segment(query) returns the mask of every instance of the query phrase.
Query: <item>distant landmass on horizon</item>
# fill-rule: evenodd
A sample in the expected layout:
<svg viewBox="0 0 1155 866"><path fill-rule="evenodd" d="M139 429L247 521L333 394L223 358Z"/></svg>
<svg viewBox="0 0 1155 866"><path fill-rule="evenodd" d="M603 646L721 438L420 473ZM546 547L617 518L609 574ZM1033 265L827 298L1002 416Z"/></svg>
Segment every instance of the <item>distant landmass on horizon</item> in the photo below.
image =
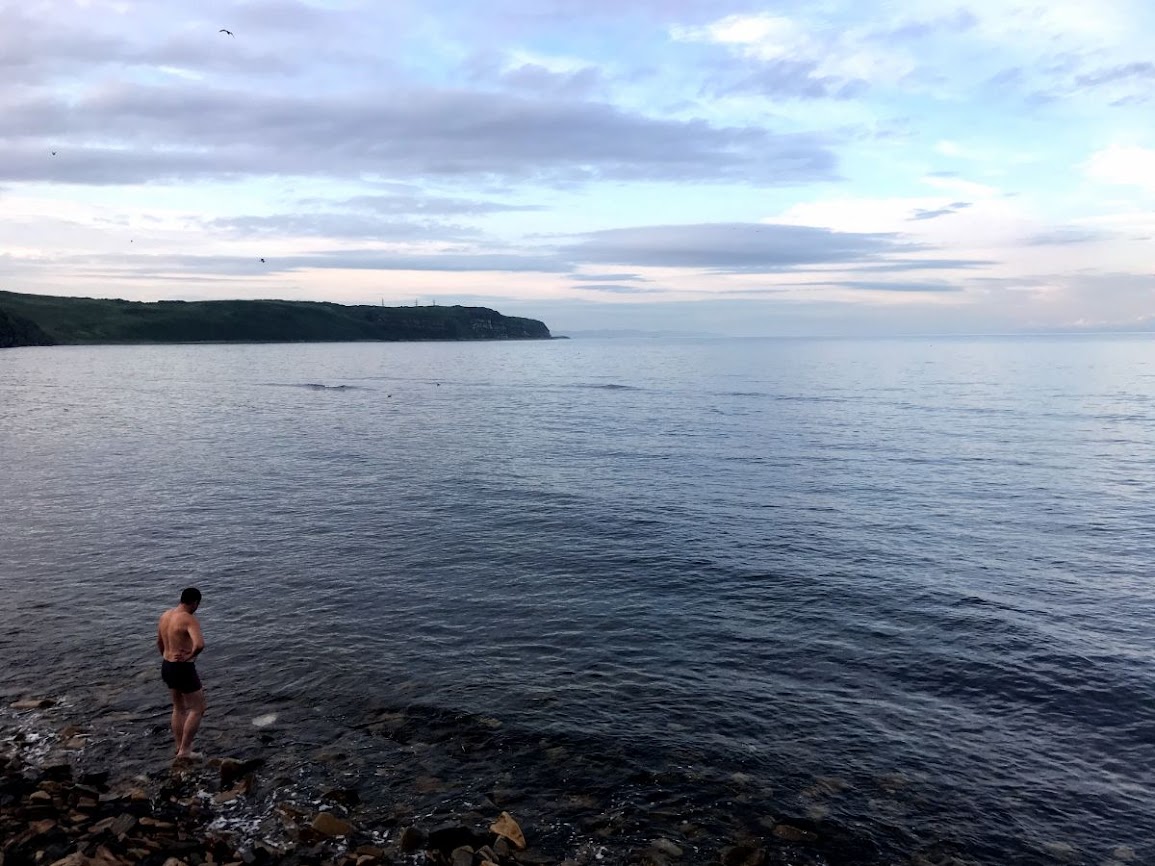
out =
<svg viewBox="0 0 1155 866"><path fill-rule="evenodd" d="M369 341L490 340L552 339L551 333L543 322L533 319L507 316L485 307L441 306L393 307L279 300L163 301L152 302L48 296L0 291L0 348L20 346L121 343Z"/></svg>

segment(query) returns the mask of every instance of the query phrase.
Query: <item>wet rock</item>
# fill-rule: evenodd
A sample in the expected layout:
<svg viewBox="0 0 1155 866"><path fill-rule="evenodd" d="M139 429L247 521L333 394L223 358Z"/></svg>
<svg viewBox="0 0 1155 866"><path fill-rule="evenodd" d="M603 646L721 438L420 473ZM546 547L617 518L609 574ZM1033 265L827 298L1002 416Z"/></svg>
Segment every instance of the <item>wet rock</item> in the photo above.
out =
<svg viewBox="0 0 1155 866"><path fill-rule="evenodd" d="M260 758L245 760L228 758L221 760L219 768L221 789L226 790L234 787L235 783L244 776L257 770L264 764L264 760Z"/></svg>
<svg viewBox="0 0 1155 866"><path fill-rule="evenodd" d="M101 771L97 772L90 772L82 774L79 779L79 782L84 785L93 787L103 791L107 789L107 785L110 775L109 771Z"/></svg>
<svg viewBox="0 0 1155 866"><path fill-rule="evenodd" d="M892 795L907 787L910 782L909 778L900 773L892 773L878 777L877 781L880 787L887 793Z"/></svg>
<svg viewBox="0 0 1155 866"><path fill-rule="evenodd" d="M815 833L808 831L787 823L780 823L773 827L772 832L774 836L785 841L799 843L808 843L817 841L818 837Z"/></svg>
<svg viewBox="0 0 1155 866"><path fill-rule="evenodd" d="M656 852L671 858L679 858L683 856L683 849L671 840L664 838L658 838L651 845L651 849Z"/></svg>
<svg viewBox="0 0 1155 866"><path fill-rule="evenodd" d="M72 777L72 767L70 762L66 760L56 760L43 765L40 771L44 779L49 780L70 780Z"/></svg>
<svg viewBox="0 0 1155 866"><path fill-rule="evenodd" d="M466 846L476 848L489 842L489 837L468 826L461 824L450 824L441 826L429 832L426 848L436 850L448 855L456 848Z"/></svg>
<svg viewBox="0 0 1155 866"><path fill-rule="evenodd" d="M398 843L401 851L408 853L414 852L425 846L426 842L426 836L424 832L415 827L410 826L405 828L400 835Z"/></svg>
<svg viewBox="0 0 1155 866"><path fill-rule="evenodd" d="M348 788L334 788L324 792L321 796L321 799L329 802L333 802L348 807L352 807L360 804L361 798L357 790Z"/></svg>
<svg viewBox="0 0 1155 866"><path fill-rule="evenodd" d="M813 784L801 792L803 796L809 798L835 795L850 788L850 784L845 780L838 777L828 776L816 777Z"/></svg>
<svg viewBox="0 0 1155 866"><path fill-rule="evenodd" d="M218 793L213 798L213 802L217 804L225 804L233 801L245 793L238 786L227 791Z"/></svg>
<svg viewBox="0 0 1155 866"><path fill-rule="evenodd" d="M45 709L50 708L56 704L55 700L47 698L32 698L19 700L14 702L9 705L11 709L20 710L26 710Z"/></svg>
<svg viewBox="0 0 1155 866"><path fill-rule="evenodd" d="M522 830L514 818L507 812L502 812L498 818L490 827L491 832L510 841L514 847L520 850L526 848L526 841Z"/></svg>
<svg viewBox="0 0 1155 866"><path fill-rule="evenodd" d="M109 832L116 837L123 837L128 833L136 826L137 820L136 816L129 813L123 813L115 818L113 822L109 828Z"/></svg>
<svg viewBox="0 0 1155 866"><path fill-rule="evenodd" d="M766 854L763 848L742 844L725 847L721 850L719 859L723 866L762 866L766 860Z"/></svg>
<svg viewBox="0 0 1155 866"><path fill-rule="evenodd" d="M828 817L830 813L830 808L821 804L814 803L807 806L805 811L808 818L815 821L821 821Z"/></svg>
<svg viewBox="0 0 1155 866"><path fill-rule="evenodd" d="M513 857L514 861L519 864L525 864L525 866L550 866L555 862L553 857L536 851L529 850L514 852Z"/></svg>
<svg viewBox="0 0 1155 866"><path fill-rule="evenodd" d="M1058 841L1044 843L1042 847L1052 857L1061 862L1074 862L1079 859L1078 850L1069 843Z"/></svg>
<svg viewBox="0 0 1155 866"><path fill-rule="evenodd" d="M474 848L467 846L463 846L453 850L450 856L450 860L451 866L472 866L473 860Z"/></svg>
<svg viewBox="0 0 1155 866"><path fill-rule="evenodd" d="M51 866L91 866L92 862L89 858L79 852L75 852L66 856L51 863Z"/></svg>
<svg viewBox="0 0 1155 866"><path fill-rule="evenodd" d="M320 812L314 818L310 826L316 832L326 836L348 836L353 830L353 825L329 812Z"/></svg>

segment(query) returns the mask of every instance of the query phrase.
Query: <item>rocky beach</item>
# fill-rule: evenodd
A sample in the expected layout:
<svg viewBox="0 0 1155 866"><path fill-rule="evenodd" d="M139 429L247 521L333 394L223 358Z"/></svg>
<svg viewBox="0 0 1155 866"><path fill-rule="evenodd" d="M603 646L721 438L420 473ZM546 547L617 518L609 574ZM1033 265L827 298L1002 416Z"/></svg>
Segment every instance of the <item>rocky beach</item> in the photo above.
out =
<svg viewBox="0 0 1155 866"><path fill-rule="evenodd" d="M496 720L417 711L383 711L351 736L374 738L381 747L371 769L351 757L360 747L348 735L313 751L300 751L270 717L255 719L253 742L232 754L146 767L127 759L122 743L119 762L107 748L107 720L85 719L74 708L50 698L26 697L11 702L0 720L0 862L5 866L115 866L140 863L156 866L204 866L208 864L443 864L447 866L529 866L633 863L661 866L696 863L740 866L767 864L862 864L883 862L877 845L823 819L823 800L837 795L844 783L836 779L821 780L809 794L811 817L766 813L765 792L739 772L726 779L701 780L700 797L687 794L686 782L631 768L621 757L577 754L560 741L518 742ZM135 719L141 729L129 741L164 741L166 718ZM903 861L924 866L961 863L940 851L925 851Z"/></svg>

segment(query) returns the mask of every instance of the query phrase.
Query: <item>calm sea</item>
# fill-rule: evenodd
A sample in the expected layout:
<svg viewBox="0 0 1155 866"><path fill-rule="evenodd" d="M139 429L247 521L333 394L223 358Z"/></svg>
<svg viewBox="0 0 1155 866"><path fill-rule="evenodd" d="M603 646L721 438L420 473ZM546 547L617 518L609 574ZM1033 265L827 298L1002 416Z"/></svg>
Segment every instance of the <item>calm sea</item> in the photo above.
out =
<svg viewBox="0 0 1155 866"><path fill-rule="evenodd" d="M714 833L756 839L777 818L848 840L862 863L1155 863L1155 340L1136 337L909 340L593 340L476 344L211 345L21 349L0 351L0 693L52 696L94 731L92 750L139 768L161 761L169 748L153 641L156 617L189 583L201 587L208 648L200 665L210 704L201 741L207 753L262 747L355 781L423 779L411 796L468 802L470 787L514 802L556 846L575 845L607 814L603 844L645 836L648 808L706 860ZM32 724L9 711L3 724Z"/></svg>

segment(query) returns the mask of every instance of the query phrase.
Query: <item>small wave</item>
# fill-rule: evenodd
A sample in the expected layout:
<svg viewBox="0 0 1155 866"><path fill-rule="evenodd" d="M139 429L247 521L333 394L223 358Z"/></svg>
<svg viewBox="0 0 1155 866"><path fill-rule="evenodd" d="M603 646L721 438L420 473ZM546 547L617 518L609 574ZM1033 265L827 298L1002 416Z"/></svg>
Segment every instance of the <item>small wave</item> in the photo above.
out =
<svg viewBox="0 0 1155 866"><path fill-rule="evenodd" d="M620 391L635 391L644 390L636 386L617 384L609 384L578 383L571 387L586 389Z"/></svg>
<svg viewBox="0 0 1155 866"><path fill-rule="evenodd" d="M302 388L317 391L336 391L359 390L365 386L359 386L343 384L339 385L328 385L320 383L266 383L274 387L279 387Z"/></svg>
<svg viewBox="0 0 1155 866"><path fill-rule="evenodd" d="M802 403L828 403L837 404L849 402L851 398L838 396L790 394L780 394L758 391L722 391L715 393L715 396L765 399L777 402Z"/></svg>

